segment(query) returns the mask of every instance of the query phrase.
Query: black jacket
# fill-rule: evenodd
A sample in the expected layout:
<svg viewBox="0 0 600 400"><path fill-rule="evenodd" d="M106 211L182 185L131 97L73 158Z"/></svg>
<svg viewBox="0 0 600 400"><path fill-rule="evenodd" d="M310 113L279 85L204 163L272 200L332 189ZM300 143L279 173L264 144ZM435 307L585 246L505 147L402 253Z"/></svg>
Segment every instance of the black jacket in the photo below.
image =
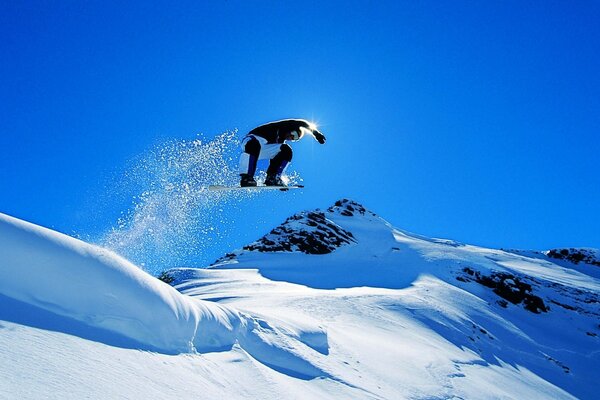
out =
<svg viewBox="0 0 600 400"><path fill-rule="evenodd" d="M298 119L287 119L285 120L271 122L257 127L250 131L247 135L254 135L262 137L266 139L268 144L283 143L291 131L300 131L301 126L310 130L310 125L306 120Z"/></svg>

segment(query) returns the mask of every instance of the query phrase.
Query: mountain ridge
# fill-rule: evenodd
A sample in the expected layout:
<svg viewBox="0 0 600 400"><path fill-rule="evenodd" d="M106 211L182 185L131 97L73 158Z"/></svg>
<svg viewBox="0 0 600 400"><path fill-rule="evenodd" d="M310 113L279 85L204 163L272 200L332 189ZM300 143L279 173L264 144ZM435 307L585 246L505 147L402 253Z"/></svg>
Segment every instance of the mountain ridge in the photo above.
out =
<svg viewBox="0 0 600 400"><path fill-rule="evenodd" d="M297 251L307 254L327 254L346 244L356 243L356 239L351 231L346 230L328 218L327 214L349 217L359 215L363 216L367 215L376 218L382 218L354 200L343 198L324 210L318 209L299 212L289 217L281 224L274 228L267 234L235 251L228 253L209 266L212 267L226 261L231 260L245 251L274 252L293 252ZM553 262L557 260L565 261L567 266L587 265L594 266L600 266L600 250L592 248L577 248L571 247L542 250L536 250L498 249L500 250L526 256L542 256L545 260ZM435 243L454 247L465 246L465 244L451 239L430 238L425 236L396 229L412 237Z"/></svg>

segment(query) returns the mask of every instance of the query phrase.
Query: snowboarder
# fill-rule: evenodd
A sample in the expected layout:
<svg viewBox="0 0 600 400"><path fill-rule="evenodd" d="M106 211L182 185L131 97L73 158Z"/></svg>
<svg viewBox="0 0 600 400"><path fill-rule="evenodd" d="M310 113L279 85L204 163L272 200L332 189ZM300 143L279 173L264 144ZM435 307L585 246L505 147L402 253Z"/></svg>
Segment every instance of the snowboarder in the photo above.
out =
<svg viewBox="0 0 600 400"><path fill-rule="evenodd" d="M326 138L314 125L303 119L288 119L269 123L256 127L245 136L242 142L243 151L240 157L239 167L241 180L240 187L258 186L254 177L258 159L269 159L270 161L265 182L265 186L286 186L280 177L292 159L292 147L285 141L299 141L307 131L321 144L325 143Z"/></svg>

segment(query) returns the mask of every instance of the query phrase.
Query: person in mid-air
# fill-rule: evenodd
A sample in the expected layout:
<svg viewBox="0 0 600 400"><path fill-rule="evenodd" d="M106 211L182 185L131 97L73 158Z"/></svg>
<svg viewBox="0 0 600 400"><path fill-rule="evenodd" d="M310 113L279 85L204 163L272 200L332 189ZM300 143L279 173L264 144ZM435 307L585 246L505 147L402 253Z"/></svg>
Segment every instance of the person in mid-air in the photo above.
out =
<svg viewBox="0 0 600 400"><path fill-rule="evenodd" d="M240 157L239 167L241 180L239 186L246 187L257 185L254 175L256 171L257 161L261 159L269 159L270 161L265 182L265 186L286 186L280 177L292 159L292 148L286 141L297 141L303 137L306 132L310 134L321 144L325 143L326 138L315 126L302 119L287 119L268 123L257 127L247 134L242 141L242 147L243 151Z"/></svg>

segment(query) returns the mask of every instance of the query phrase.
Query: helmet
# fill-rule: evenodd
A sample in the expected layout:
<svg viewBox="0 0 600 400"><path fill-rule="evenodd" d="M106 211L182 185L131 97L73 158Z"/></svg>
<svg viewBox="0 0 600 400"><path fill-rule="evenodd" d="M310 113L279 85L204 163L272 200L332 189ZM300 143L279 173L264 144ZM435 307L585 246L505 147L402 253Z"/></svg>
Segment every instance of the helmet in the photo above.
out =
<svg viewBox="0 0 600 400"><path fill-rule="evenodd" d="M292 130L289 134L291 138L290 140L295 141L297 141L303 137L304 133L305 132L301 129L297 130Z"/></svg>

